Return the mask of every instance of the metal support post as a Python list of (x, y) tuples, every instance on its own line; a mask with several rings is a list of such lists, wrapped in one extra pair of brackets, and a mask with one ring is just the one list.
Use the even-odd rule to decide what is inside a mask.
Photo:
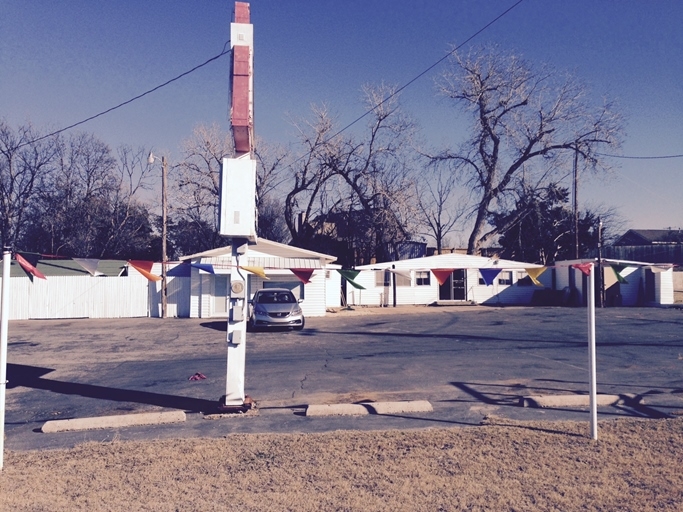
[(7, 382), (7, 355), (9, 308), (11, 251), (5, 247), (3, 251), (2, 268), (2, 283), (0, 313), (0, 471), (4, 466), (4, 436), (6, 392)]
[(588, 299), (587, 303), (588, 317), (589, 372), (589, 391), (590, 397), (589, 401), (590, 407), (590, 432), (591, 438), (597, 440), (598, 436), (597, 415), (597, 398), (596, 369), (596, 343), (595, 320), (595, 274), (596, 266), (591, 263), (590, 274), (588, 277)]
[(167, 160), (165, 156), (162, 159), (162, 267), (161, 271), (162, 283), (161, 297), (162, 305), (162, 318), (167, 318), (167, 235)]

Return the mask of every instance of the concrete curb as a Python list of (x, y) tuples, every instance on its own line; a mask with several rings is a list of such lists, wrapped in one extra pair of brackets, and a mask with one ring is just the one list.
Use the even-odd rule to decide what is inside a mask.
[[(537, 407), (541, 408), (552, 407), (589, 407), (590, 403), (590, 399), (589, 395), (538, 395), (534, 396), (521, 397), (520, 405), (524, 407)], [(608, 406), (631, 401), (637, 400), (635, 396), (631, 395), (617, 395), (597, 394), (596, 401), (598, 406)]]
[(167, 412), (141, 413), (126, 415), (121, 415), (71, 419), (65, 420), (54, 420), (46, 422), (40, 430), (44, 433), (53, 433), (60, 432), (125, 427), (143, 425), (162, 424), (179, 422), (183, 422), (187, 419), (184, 411), (171, 411)]
[(382, 402), (366, 402), (358, 404), (330, 404), (308, 405), (306, 411), (306, 416), (321, 417), (319, 416), (366, 415), (374, 414), (383, 415), (402, 413), (427, 412), (432, 412), (433, 410), (431, 403), (425, 400), (420, 400), (416, 401)]

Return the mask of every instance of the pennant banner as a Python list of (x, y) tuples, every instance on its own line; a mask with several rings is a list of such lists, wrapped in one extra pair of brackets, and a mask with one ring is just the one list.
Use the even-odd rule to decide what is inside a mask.
[(525, 269), (526, 272), (535, 286), (543, 287), (543, 285), (539, 280), (538, 282), (538, 278), (548, 267), (540, 267), (538, 268), (529, 268)]
[(105, 275), (101, 272), (97, 272), (99, 261), (98, 259), (84, 258), (72, 258), (74, 262), (75, 262), (79, 265), (85, 270), (93, 276), (100, 276)]
[(137, 260), (130, 260), (127, 262), (141, 274), (151, 281), (160, 281), (162, 278), (151, 273), (153, 262), (149, 261)]
[(492, 285), (496, 277), (501, 271), (503, 269), (495, 268), (497, 269), (486, 268), (488, 269), (481, 268), (479, 270), (486, 285), (488, 286)]
[(589, 276), (590, 276), (592, 266), (594, 266), (590, 263), (584, 263), (580, 264), (574, 264), (570, 266), (581, 271), (584, 275)]
[(365, 290), (365, 288), (354, 281), (354, 280), (358, 275), (361, 271), (350, 269), (336, 269), (347, 281), (350, 284), (356, 289)]
[(301, 281), (306, 284), (310, 283), (310, 279), (315, 269), (297, 269), (293, 268), (289, 270)]
[(35, 264), (30, 263), (27, 259), (18, 253), (16, 253), (15, 258), (17, 262), (27, 273), (39, 278), (46, 280), (45, 275), (34, 266), (37, 265), (37, 256), (35, 259)]
[(434, 275), (439, 285), (443, 285), (447, 280), (449, 276), (453, 273), (454, 269), (431, 269), (431, 271)]
[(411, 271), (407, 270), (406, 270), (386, 269), (393, 273), (397, 275), (399, 275), (408, 279), (411, 279)]
[(268, 279), (266, 276), (265, 271), (262, 267), (250, 266), (240, 266), (239, 268), (243, 269), (256, 275), (262, 278), (267, 280)]
[(646, 267), (649, 268), (652, 272), (657, 273), (661, 273), (673, 268), (673, 264), (661, 264), (659, 265), (653, 265)]
[(191, 263), (191, 267), (193, 267), (205, 272), (212, 274), (216, 274), (214, 270), (213, 265), (209, 264), (195, 263)]
[(167, 277), (191, 277), (191, 264), (187, 263), (182, 263), (172, 268), (167, 271)]
[(619, 283), (628, 284), (628, 282), (621, 274), (621, 272), (627, 268), (627, 266), (623, 265), (612, 264), (610, 265), (615, 274), (616, 278)]

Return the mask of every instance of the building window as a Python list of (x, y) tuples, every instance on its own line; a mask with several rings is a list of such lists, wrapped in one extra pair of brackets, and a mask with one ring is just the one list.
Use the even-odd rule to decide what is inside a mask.
[(501, 285), (511, 285), (512, 283), (512, 272), (510, 271), (501, 271), (498, 278), (498, 284)]
[[(392, 273), (388, 270), (381, 270), (375, 272), (375, 287), (388, 287), (392, 285)], [(396, 280), (396, 287), (411, 287), (411, 278), (400, 274), (394, 273)]]
[(390, 272), (384, 270), (380, 270), (375, 272), (375, 287), (386, 287), (391, 285)]
[(396, 281), (396, 286), (399, 287), (410, 287), (411, 285), (411, 281), (410, 277), (396, 273), (394, 273)]
[(416, 271), (415, 275), (416, 281), (416, 286), (429, 286), (430, 284), (430, 271)]

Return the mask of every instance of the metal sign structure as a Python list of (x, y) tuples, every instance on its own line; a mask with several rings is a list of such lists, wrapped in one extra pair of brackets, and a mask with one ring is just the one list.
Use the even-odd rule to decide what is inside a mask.
[(235, 158), (226, 158), (222, 161), (220, 203), (219, 233), (230, 239), (232, 262), (228, 292), (227, 362), (226, 377), (226, 391), (222, 405), (227, 408), (245, 406), (245, 369), (246, 337), (248, 314), (248, 281), (246, 273), (240, 267), (242, 261), (245, 266), (249, 244), (256, 244), (256, 162), (253, 156), (253, 26), (250, 22), (250, 5), (245, 2), (236, 2), (234, 14), (235, 19), (231, 26), (230, 36), (232, 52), (231, 75), (231, 107), (230, 118), (235, 150)]

